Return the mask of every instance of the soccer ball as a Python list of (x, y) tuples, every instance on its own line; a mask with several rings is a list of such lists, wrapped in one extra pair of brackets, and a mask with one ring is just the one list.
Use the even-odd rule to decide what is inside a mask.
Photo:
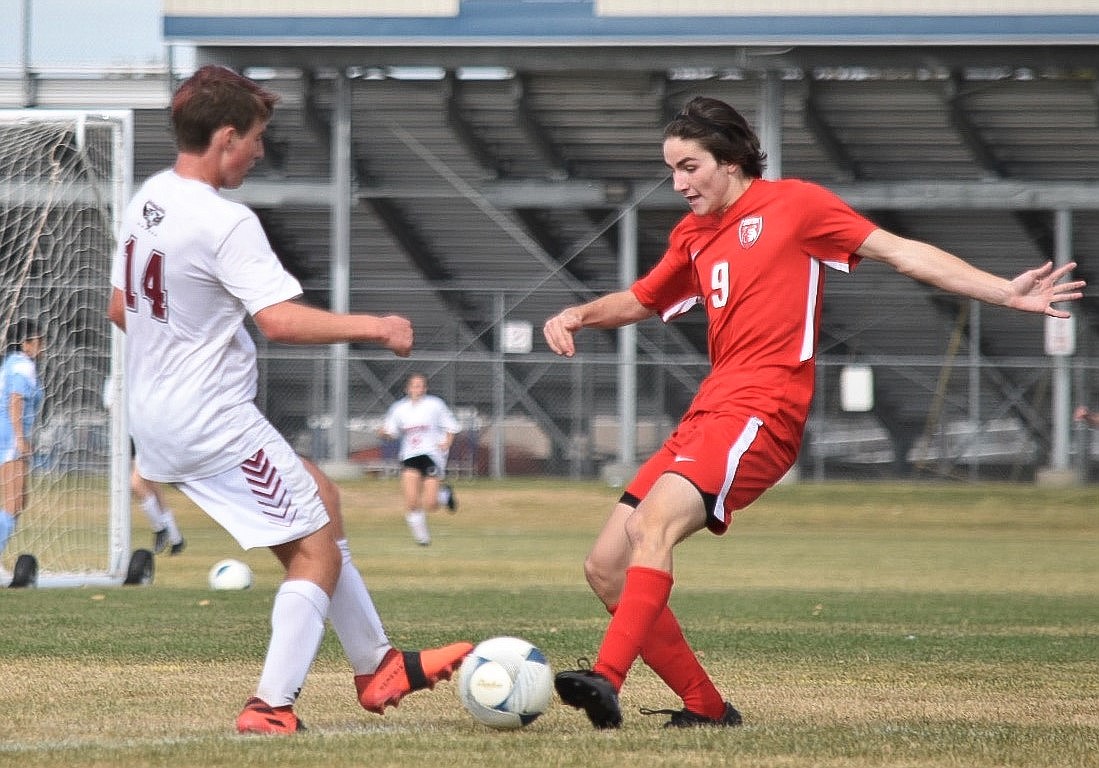
[(479, 722), (490, 727), (503, 730), (515, 729), (529, 725), (545, 711), (550, 703), (553, 690), (553, 677), (551, 667), (540, 650), (523, 639), (504, 636), (481, 641), (465, 658), (458, 672), (458, 693), (463, 706)]
[(250, 588), (252, 584), (252, 573), (247, 563), (234, 559), (225, 559), (216, 563), (209, 572), (208, 577), (209, 587), (214, 590), (242, 590)]

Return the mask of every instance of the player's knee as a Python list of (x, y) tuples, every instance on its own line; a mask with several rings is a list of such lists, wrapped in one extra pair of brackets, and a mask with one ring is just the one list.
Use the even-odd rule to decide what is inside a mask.
[(663, 553), (670, 552), (675, 543), (675, 537), (666, 517), (639, 509), (625, 521), (625, 530), (633, 552)]
[(616, 602), (620, 587), (621, 575), (609, 564), (594, 555), (589, 555), (584, 561), (584, 572), (587, 582), (593, 591), (605, 604), (610, 605)]

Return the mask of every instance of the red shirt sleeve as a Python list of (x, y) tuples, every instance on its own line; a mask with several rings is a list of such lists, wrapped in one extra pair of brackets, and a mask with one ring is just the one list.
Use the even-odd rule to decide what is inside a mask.
[(812, 183), (802, 182), (800, 192), (805, 198), (804, 210), (812, 211), (812, 215), (803, 218), (801, 237), (806, 251), (828, 266), (846, 272), (855, 268), (862, 259), (854, 253), (877, 226), (852, 210), (849, 205), (831, 191)]
[(698, 249), (716, 233), (716, 227), (707, 222), (703, 225), (697, 217), (688, 215), (678, 223), (669, 236), (669, 245), (664, 255), (649, 273), (635, 282), (631, 290), (643, 306), (657, 313), (666, 321), (684, 313), (701, 301), (701, 292), (693, 264), (693, 258)]

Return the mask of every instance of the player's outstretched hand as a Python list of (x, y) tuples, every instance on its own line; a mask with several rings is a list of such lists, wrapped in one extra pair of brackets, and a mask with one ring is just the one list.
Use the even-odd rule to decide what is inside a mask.
[(583, 327), (578, 313), (572, 308), (568, 308), (546, 321), (543, 330), (544, 336), (551, 350), (556, 354), (568, 357), (572, 357), (575, 353), (574, 334)]
[(1052, 317), (1065, 318), (1069, 317), (1071, 313), (1051, 307), (1052, 303), (1077, 300), (1083, 296), (1082, 291), (1087, 282), (1080, 280), (1057, 283), (1060, 279), (1077, 267), (1075, 262), (1071, 262), (1054, 269), (1051, 261), (1040, 267), (1024, 272), (1011, 281), (1012, 296), (1007, 305), (1020, 310), (1045, 314)]
[(386, 330), (382, 342), (386, 348), (392, 351), (399, 357), (408, 357), (411, 353), (414, 340), (414, 334), (411, 321), (401, 316), (395, 315), (391, 315), (380, 318)]

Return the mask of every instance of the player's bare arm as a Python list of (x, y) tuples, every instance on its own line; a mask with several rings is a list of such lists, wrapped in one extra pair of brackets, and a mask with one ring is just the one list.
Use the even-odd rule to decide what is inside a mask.
[(29, 442), (22, 430), (24, 406), (24, 399), (19, 393), (13, 392), (9, 398), (8, 411), (9, 418), (14, 434), (14, 442), (19, 455), (24, 456), (30, 453)]
[(643, 305), (629, 289), (609, 294), (582, 305), (566, 308), (546, 322), (543, 330), (545, 339), (553, 352), (568, 357), (575, 355), (574, 335), (583, 328), (615, 328), (634, 323), (652, 316), (654, 312)]
[(313, 307), (294, 301), (285, 301), (266, 307), (255, 314), (254, 319), (259, 330), (271, 341), (293, 344), (325, 344), (345, 342), (366, 342), (379, 344), (401, 357), (407, 357), (411, 352), (413, 341), (413, 331), (411, 323), (407, 318), (395, 315), (379, 316), (367, 314), (340, 314)]
[(124, 331), (126, 330), (124, 297), (122, 291), (117, 288), (113, 288), (111, 292), (107, 313), (108, 319), (119, 328)]
[(1075, 268), (1075, 261), (1054, 269), (1051, 262), (1027, 271), (1010, 280), (988, 273), (949, 253), (929, 244), (900, 237), (879, 228), (871, 233), (855, 253), (861, 256), (886, 263), (904, 275), (944, 290), (995, 305), (1062, 318), (1069, 317), (1069, 313), (1053, 307), (1054, 303), (1077, 300), (1083, 296), (1081, 289), (1087, 284), (1082, 280), (1058, 282)]

